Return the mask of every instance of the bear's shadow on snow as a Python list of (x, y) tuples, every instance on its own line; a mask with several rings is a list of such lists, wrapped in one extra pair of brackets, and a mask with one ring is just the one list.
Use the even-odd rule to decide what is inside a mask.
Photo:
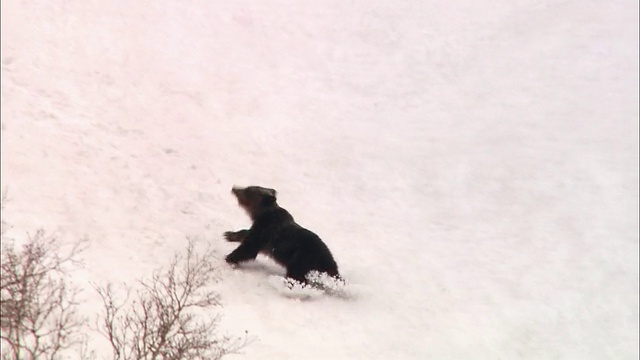
[(286, 273), (285, 268), (278, 265), (272, 262), (267, 259), (262, 259), (262, 256), (257, 256), (256, 260), (238, 264), (239, 269), (240, 267), (244, 272), (264, 274), (265, 276), (276, 275), (285, 277)]

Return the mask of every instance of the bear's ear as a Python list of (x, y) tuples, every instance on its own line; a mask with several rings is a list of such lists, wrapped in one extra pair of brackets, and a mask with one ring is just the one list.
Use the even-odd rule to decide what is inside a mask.
[(271, 196), (276, 197), (277, 191), (274, 189), (262, 187), (260, 187), (258, 188), (260, 193), (266, 196)]

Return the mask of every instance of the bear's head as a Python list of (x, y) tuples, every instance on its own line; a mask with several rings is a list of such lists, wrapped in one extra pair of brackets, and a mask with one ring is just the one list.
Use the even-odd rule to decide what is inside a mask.
[(251, 186), (244, 188), (234, 186), (231, 191), (236, 197), (240, 206), (248, 213), (251, 218), (255, 218), (265, 210), (270, 208), (276, 204), (276, 190), (257, 186)]

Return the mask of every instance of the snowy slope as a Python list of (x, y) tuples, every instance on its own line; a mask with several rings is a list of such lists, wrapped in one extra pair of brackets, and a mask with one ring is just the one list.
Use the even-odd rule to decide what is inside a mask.
[[(66, 242), (88, 235), (92, 246), (85, 254), (88, 268), (76, 274), (78, 283), (132, 280), (147, 275), (184, 247), (188, 235), (213, 244), (221, 258), (234, 247), (224, 242), (220, 233), (250, 224), (229, 193), (232, 185), (265, 185), (279, 190), (279, 201), (300, 223), (318, 233), (332, 249), (344, 276), (358, 288), (358, 299), (348, 301), (324, 297), (305, 302), (287, 298), (269, 285), (269, 274), (282, 272), (265, 259), (244, 270), (222, 269), (223, 328), (233, 335), (247, 330), (258, 338), (240, 359), (632, 359), (638, 358), (638, 3), (634, 1), (426, 1), (368, 0), (297, 3), (277, 0), (221, 2), (200, 0), (82, 1), (2, 1), (2, 188), (8, 187), (10, 202), (1, 217), (12, 225), (13, 238), (42, 226)], [(95, 312), (93, 294), (87, 290), (87, 313)]]

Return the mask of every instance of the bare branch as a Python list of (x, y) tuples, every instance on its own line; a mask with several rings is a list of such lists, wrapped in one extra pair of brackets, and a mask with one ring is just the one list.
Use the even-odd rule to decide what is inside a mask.
[(86, 246), (86, 240), (81, 240), (73, 244), (69, 250), (62, 252), (56, 239), (45, 235), (44, 231), (40, 230), (34, 235), (29, 237), (20, 249), (16, 249), (14, 241), (3, 237), (0, 271), (0, 327), (3, 359), (57, 359), (61, 352), (81, 342), (76, 334), (86, 321), (76, 313), (76, 304), (75, 300), (78, 290), (68, 285), (65, 267), (68, 263), (77, 263), (76, 258)]
[[(135, 291), (135, 297), (129, 301), (118, 302), (110, 285), (96, 289), (103, 301), (103, 313), (99, 322), (99, 330), (110, 343), (114, 360), (147, 359), (175, 360), (182, 359), (219, 359), (228, 354), (235, 353), (249, 344), (252, 339), (245, 336), (244, 341), (217, 335), (218, 316), (206, 316), (206, 311), (215, 306), (220, 306), (218, 294), (207, 287), (218, 280), (211, 250), (205, 251), (203, 255), (197, 255), (194, 249), (194, 244), (190, 239), (185, 256), (176, 255), (166, 269), (155, 271), (150, 280), (139, 281), (140, 288)], [(129, 287), (127, 293), (132, 293)]]

